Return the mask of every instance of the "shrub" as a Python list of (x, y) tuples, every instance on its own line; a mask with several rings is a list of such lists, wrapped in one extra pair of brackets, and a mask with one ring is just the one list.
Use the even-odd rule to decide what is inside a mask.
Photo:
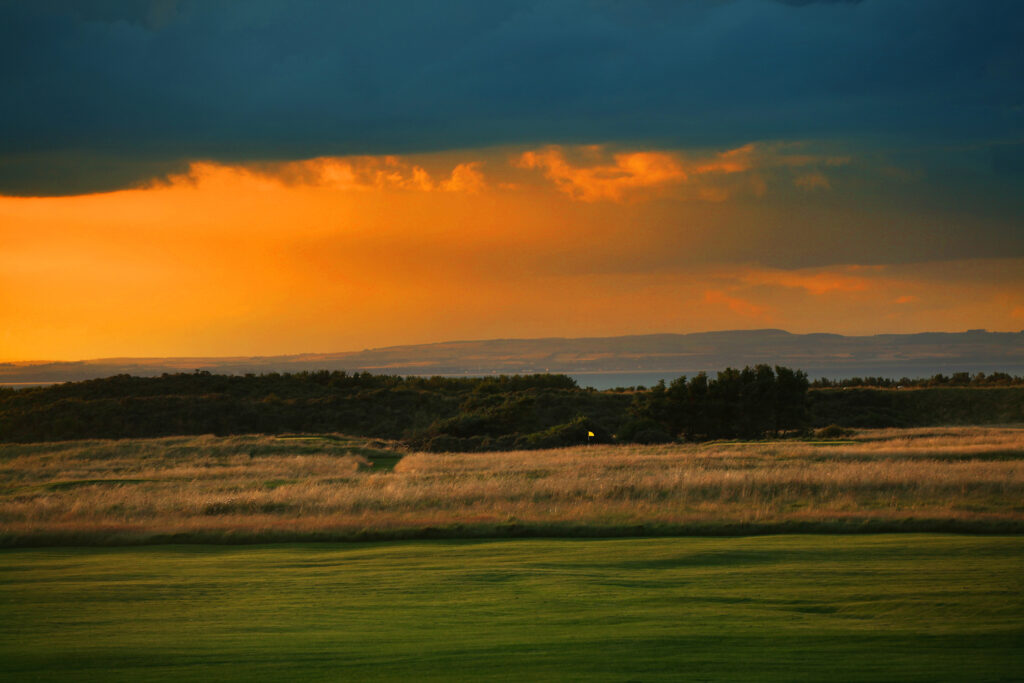
[(845, 428), (837, 424), (832, 424), (817, 430), (814, 433), (816, 438), (827, 439), (841, 438), (851, 436), (855, 434), (857, 430)]
[(644, 418), (632, 420), (623, 427), (616, 436), (619, 441), (646, 444), (666, 443), (672, 441), (672, 437), (662, 425), (653, 419)]

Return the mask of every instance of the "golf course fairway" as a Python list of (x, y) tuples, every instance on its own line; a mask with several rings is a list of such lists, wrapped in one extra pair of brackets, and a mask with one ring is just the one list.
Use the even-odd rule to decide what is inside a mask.
[(106, 548), (7, 549), (0, 551), (0, 674), (3, 680), (289, 680), (388, 680), (997, 681), (1019, 680), (1024, 672), (1024, 537), (905, 534), (901, 535), (789, 535), (731, 538), (549, 539), (228, 546), (177, 545)]

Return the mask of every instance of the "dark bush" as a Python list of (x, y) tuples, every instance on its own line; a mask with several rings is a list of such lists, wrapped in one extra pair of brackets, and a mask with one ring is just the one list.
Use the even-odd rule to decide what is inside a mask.
[(636, 419), (629, 422), (620, 429), (616, 436), (619, 441), (646, 444), (668, 443), (674, 439), (661, 424), (651, 419)]
[(667, 432), (659, 428), (639, 430), (631, 441), (641, 444), (658, 444), (671, 442), (673, 439)]
[(545, 430), (520, 436), (514, 442), (514, 449), (531, 449), (558, 448), (582, 444), (587, 442), (587, 430), (574, 423), (568, 423), (553, 426)]
[(842, 427), (836, 424), (831, 424), (814, 432), (815, 437), (821, 439), (832, 439), (853, 436), (856, 432), (856, 430)]

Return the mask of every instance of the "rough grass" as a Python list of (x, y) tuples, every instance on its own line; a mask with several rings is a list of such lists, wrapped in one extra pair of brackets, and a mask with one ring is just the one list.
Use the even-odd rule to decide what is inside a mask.
[(831, 531), (942, 530), (1019, 533), (1024, 528), (1024, 428), (977, 428), (865, 430), (846, 440), (739, 442), (650, 446), (596, 446), (542, 451), (460, 454), (401, 453), (393, 444), (329, 435), (306, 437), (214, 436), (0, 446), (0, 541), (8, 545), (180, 541), (326, 540), (446, 536), (743, 533), (803, 530)]
[(1024, 537), (902, 534), (897, 536), (778, 536), (754, 538), (540, 539), (275, 546), (154, 546), (143, 548), (53, 548), (0, 550), (0, 679), (13, 681), (354, 680), (451, 681), (455, 680), (572, 681), (970, 681), (974, 683), (1019, 680), (1024, 667), (1024, 572)]

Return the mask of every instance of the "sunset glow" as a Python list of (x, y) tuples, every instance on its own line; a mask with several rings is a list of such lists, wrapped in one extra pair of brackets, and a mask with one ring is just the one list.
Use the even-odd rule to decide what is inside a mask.
[(851, 334), (1024, 328), (1024, 129), (1018, 92), (1024, 65), (1011, 37), (1020, 13), (996, 4), (982, 11), (955, 4), (740, 0), (634, 7), (516, 3), (432, 11), (413, 5), (391, 12), (320, 5), (304, 13), (261, 1), (233, 10), (192, 2), (5, 5), (18, 66), (1, 77), (10, 100), (0, 119), (0, 361), (131, 356), (285, 354), (493, 337), (586, 336), (760, 328)]
[(71, 197), (0, 199), (4, 248), (0, 255), (3, 289), (2, 327), (5, 360), (64, 359), (134, 355), (265, 355), (429, 342), (455, 338), (573, 336), (764, 327), (863, 334), (880, 331), (955, 330), (974, 325), (1004, 330), (1024, 326), (1024, 259), (954, 260), (916, 264), (844, 263), (838, 242), (828, 262), (811, 267), (785, 267), (784, 262), (812, 259), (817, 245), (786, 244), (778, 267), (752, 261), (752, 247), (771, 255), (776, 241), (814, 228), (797, 222), (770, 234), (745, 223), (760, 203), (772, 210), (773, 192), (800, 193), (804, 169), (825, 173), (835, 164), (806, 154), (794, 159), (750, 145), (693, 160), (675, 151), (606, 153), (602, 148), (518, 150), (500, 149), (419, 157), (352, 157), (241, 166), (197, 161), (188, 171), (135, 189)]

